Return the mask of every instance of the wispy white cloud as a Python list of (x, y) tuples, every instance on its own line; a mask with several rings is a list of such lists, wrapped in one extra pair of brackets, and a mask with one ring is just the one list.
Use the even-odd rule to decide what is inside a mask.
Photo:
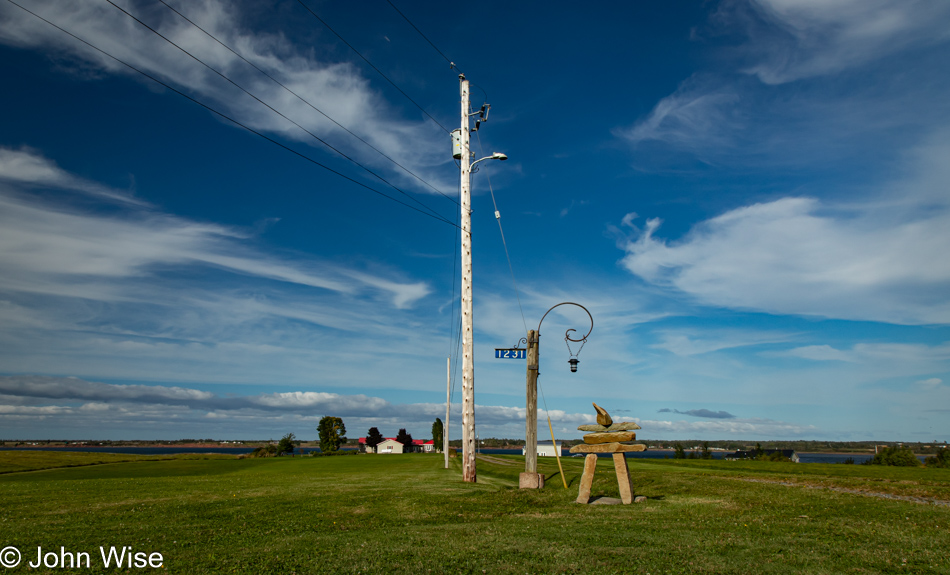
[[(318, 109), (390, 157), (445, 191), (454, 189), (435, 168), (452, 165), (444, 156), (444, 132), (429, 121), (403, 119), (374, 89), (358, 69), (349, 63), (319, 61), (312, 52), (301, 51), (282, 35), (251, 31), (242, 26), (242, 6), (209, 1), (181, 3), (178, 10), (301, 97), (294, 96), (164, 6), (129, 3), (122, 7), (213, 68), (208, 69), (107, 3), (86, 3), (67, 8), (59, 3), (37, 0), (23, 2), (27, 8), (112, 55), (210, 105), (254, 129), (299, 141), (324, 151), (324, 145), (217, 75), (217, 71), (300, 125), (366, 163), (389, 173), (399, 184), (424, 193), (435, 192), (345, 132), (310, 105), (316, 103)], [(93, 79), (102, 75), (140, 76), (131, 70), (12, 5), (0, 5), (0, 42), (8, 45), (58, 54), (62, 67)]]
[(814, 345), (798, 347), (783, 352), (768, 352), (768, 355), (798, 357), (818, 361), (838, 361), (871, 364), (879, 363), (884, 364), (904, 363), (922, 365), (937, 365), (942, 362), (950, 361), (950, 342), (937, 345), (930, 345), (906, 343), (856, 343), (848, 349), (837, 349), (829, 345)]
[(407, 317), (431, 292), (428, 282), (410, 279), (399, 269), (367, 262), (363, 268), (347, 267), (306, 254), (260, 250), (258, 240), (249, 230), (174, 216), (144, 205), (127, 204), (123, 210), (97, 210), (95, 202), (71, 202), (42, 192), (51, 186), (77, 192), (96, 187), (57, 168), (55, 179), (46, 170), (22, 169), (22, 165), (55, 166), (34, 151), (21, 150), (4, 157), (17, 160), (0, 165), (0, 291), (0, 356), (6, 373), (74, 373), (141, 381), (228, 381), (260, 384), (312, 382), (315, 375), (338, 386), (360, 377), (373, 379), (376, 387), (405, 385), (401, 378), (376, 382), (364, 369), (380, 361), (378, 351), (384, 341), (387, 353), (399, 354), (406, 366), (416, 366), (429, 354), (433, 329)]
[[(675, 288), (708, 305), (782, 313), (913, 324), (950, 323), (950, 265), (944, 256), (944, 247), (950, 244), (950, 207), (945, 196), (936, 205), (923, 182), (932, 176), (927, 172), (883, 187), (887, 191), (901, 191), (896, 200), (887, 199), (882, 190), (875, 190), (864, 203), (838, 207), (814, 198), (790, 197), (733, 209), (697, 225), (682, 239), (671, 242), (656, 238), (661, 222), (652, 218), (625, 244), (624, 267), (650, 282)], [(913, 207), (911, 196), (923, 197), (928, 210)]]
[(815, 434), (820, 431), (816, 426), (791, 423), (762, 418), (737, 418), (733, 419), (719, 419), (698, 421), (646, 420), (639, 421), (643, 429), (649, 429), (652, 436), (664, 438), (669, 437), (697, 437), (701, 436), (743, 438), (776, 437), (807, 437)]
[(697, 355), (722, 350), (773, 343), (785, 342), (793, 339), (796, 335), (782, 332), (754, 330), (748, 329), (743, 330), (733, 329), (707, 330), (680, 329), (676, 330), (659, 330), (655, 333), (660, 341), (650, 346), (654, 348), (662, 349), (681, 356)]
[(827, 345), (813, 345), (809, 346), (804, 346), (792, 349), (783, 354), (811, 360), (822, 361), (853, 361), (853, 358), (847, 353)]
[(628, 128), (614, 129), (614, 135), (624, 139), (634, 145), (651, 142), (659, 142), (674, 147), (698, 152), (707, 148), (732, 144), (732, 136), (748, 123), (741, 110), (736, 104), (739, 97), (733, 88), (716, 85), (713, 79), (701, 77), (691, 77), (681, 85), (675, 93), (661, 100), (646, 117)]
[[(224, 396), (188, 388), (156, 385), (122, 385), (101, 383), (72, 377), (8, 376), (0, 379), (0, 429), (17, 430), (27, 436), (85, 429), (92, 434), (95, 422), (107, 416), (111, 425), (120, 426), (133, 433), (154, 432), (164, 429), (155, 425), (155, 420), (173, 417), (178, 425), (202, 426), (204, 436), (234, 433), (235, 424), (254, 423), (254, 430), (285, 426), (314, 426), (318, 417), (329, 414), (342, 417), (354, 436), (370, 426), (402, 427), (427, 431), (436, 417), (444, 417), (445, 405), (434, 403), (394, 404), (379, 397), (307, 391), (269, 393), (247, 396)], [(515, 432), (524, 425), (526, 409), (476, 404), (479, 426), (485, 429)], [(551, 410), (550, 416), (561, 425), (576, 425), (593, 422), (594, 415)], [(452, 417), (460, 420), (461, 404), (452, 404)], [(52, 426), (44, 419), (53, 414), (58, 418)]]
[[(390, 294), (396, 307), (404, 308), (426, 296), (430, 290), (423, 282), (404, 283), (352, 269), (345, 269), (316, 260), (257, 253), (243, 241), (249, 239), (247, 231), (216, 224), (197, 222), (149, 210), (139, 211), (119, 217), (50, 206), (23, 195), (0, 189), (0, 265), (7, 271), (0, 280), (0, 289), (30, 292), (54, 293), (89, 298), (97, 281), (148, 277), (168, 266), (210, 266), (234, 273), (345, 293), (367, 287)], [(45, 171), (16, 169), (24, 164), (50, 166), (50, 162), (35, 154), (15, 153), (16, 161), (0, 165), (0, 175), (9, 167), (19, 184), (45, 185), (50, 180)], [(59, 186), (78, 183), (86, 189), (91, 186), (59, 170), (56, 181)], [(102, 296), (108, 299), (116, 296), (112, 284)]]
[(935, 378), (929, 378), (922, 380), (917, 381), (916, 384), (924, 388), (929, 389), (933, 389), (939, 386), (943, 383), (942, 379), (934, 377)]
[(900, 52), (946, 41), (950, 36), (946, 23), (950, 17), (950, 7), (943, 2), (879, 0), (847, 0), (835, 2), (804, 0), (755, 0), (747, 2), (725, 2), (716, 16), (716, 24), (731, 30), (742, 29), (751, 40), (744, 48), (747, 58), (757, 60), (745, 70), (769, 84), (779, 84), (810, 77), (831, 74)]
[(139, 206), (147, 206), (147, 203), (125, 192), (109, 188), (73, 175), (62, 169), (52, 161), (29, 149), (18, 149), (0, 148), (0, 180), (31, 186), (43, 186), (84, 193), (102, 199)]
[[(640, 170), (685, 169), (699, 160), (704, 165), (754, 171), (779, 168), (793, 174), (820, 170), (841, 174), (843, 164), (880, 169), (868, 159), (890, 154), (950, 124), (950, 111), (945, 94), (950, 87), (945, 75), (939, 74), (939, 63), (947, 59), (950, 8), (942, 3), (885, 0), (832, 2), (813, 2), (809, 0), (734, 0), (721, 3), (708, 26), (694, 35), (698, 42), (708, 42), (715, 56), (708, 67), (685, 78), (673, 93), (659, 100), (652, 109), (630, 125), (616, 128), (613, 135), (630, 144), (635, 152), (635, 164)], [(715, 44), (723, 37), (742, 38), (739, 43), (717, 48)]]

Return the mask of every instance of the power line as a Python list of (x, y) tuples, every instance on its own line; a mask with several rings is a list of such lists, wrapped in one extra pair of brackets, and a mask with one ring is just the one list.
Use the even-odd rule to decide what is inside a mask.
[(215, 69), (171, 40), (143, 21), (110, 0), (105, 1), (159, 37), (196, 61), (270, 110), (294, 125), (327, 147), (391, 187), (403, 195), (412, 200), (433, 214), (445, 218), (420, 201), (399, 188), (372, 170), (360, 163), (287, 116), (232, 80), (226, 75)]
[(444, 131), (449, 135), (450, 131), (438, 121), (387, 76), (373, 64), (354, 47), (350, 44), (321, 18), (302, 0), (297, 0), (310, 14), (320, 22), (337, 37), (386, 80), (421, 111)]
[(272, 81), (343, 130), (415, 178), (419, 181), (444, 197), (458, 204), (458, 202), (392, 158), (315, 106), (310, 102), (223, 42), (163, 0), (158, 1), (213, 40)]
[[(486, 172), (496, 217), (510, 273), (523, 322), (526, 334), (528, 331), (526, 320), (520, 298), (520, 291), (518, 288), (514, 272), (502, 226), (500, 213), (494, 196), (493, 189), (490, 179), (490, 174)], [(483, 151), (479, 132), (475, 131), (478, 142), (480, 153), (484, 156), (484, 149)]]
[[(387, 0), (391, 7), (417, 32), (442, 58), (449, 63), (451, 68), (456, 70), (462, 73), (461, 69), (442, 52), (417, 26), (401, 11), (395, 6), (391, 0)], [(484, 96), (484, 101), (487, 102), (488, 100), (487, 92), (480, 86), (469, 80), (470, 85), (475, 87), (482, 91)]]
[(404, 14), (393, 4), (391, 0), (386, 0), (390, 5), (399, 15), (403, 17), (409, 25), (419, 33), (419, 35), (429, 43), (431, 47), (449, 63), (451, 67), (462, 72), (457, 67), (428, 37)]
[(179, 90), (146, 72), (96, 46), (19, 4), (12, 0), (6, 0), (11, 4), (111, 59), (209, 111), (214, 114), (251, 133), (305, 160), (350, 182), (421, 214), (458, 228), (455, 223), (439, 215), (434, 215), (404, 202), (342, 173), (296, 150), (261, 133), (220, 111)]

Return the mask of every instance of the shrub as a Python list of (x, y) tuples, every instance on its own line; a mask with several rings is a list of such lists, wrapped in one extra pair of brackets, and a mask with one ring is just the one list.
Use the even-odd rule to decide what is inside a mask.
[(940, 450), (936, 456), (930, 456), (925, 459), (925, 465), (929, 468), (950, 468), (950, 449), (945, 448)]
[(767, 454), (763, 451), (757, 452), (756, 459), (759, 460), (773, 462), (791, 462), (791, 459), (783, 455), (781, 451), (777, 450)]
[(277, 452), (277, 446), (273, 444), (269, 444), (264, 446), (260, 446), (254, 449), (248, 456), (252, 458), (267, 457), (271, 457), (276, 456)]
[(871, 459), (867, 460), (864, 464), (869, 465), (904, 466), (915, 467), (921, 464), (911, 449), (907, 448), (892, 447), (888, 447), (878, 453)]

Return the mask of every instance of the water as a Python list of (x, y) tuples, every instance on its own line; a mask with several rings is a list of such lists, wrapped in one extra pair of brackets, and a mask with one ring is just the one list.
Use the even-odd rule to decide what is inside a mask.
[[(16, 451), (31, 450), (69, 452), (110, 453), (121, 454), (160, 455), (193, 453), (204, 454), (226, 454), (237, 455), (251, 453), (256, 448), (252, 447), (143, 447), (118, 446), (58, 447), (27, 446), (14, 448), (10, 447), (0, 447), (0, 451)], [(294, 451), (295, 455), (321, 452), (319, 448), (299, 448)]]
[[(848, 458), (852, 458), (855, 464), (859, 464), (873, 457), (873, 454), (816, 453), (798, 453), (801, 463), (844, 463)], [(673, 450), (648, 450), (641, 452), (626, 452), (626, 458), (649, 459), (656, 459), (673, 458)], [(481, 449), (479, 453), (494, 454), (522, 454), (521, 449)], [(721, 460), (735, 452), (730, 452), (712, 451), (712, 459)], [(581, 454), (571, 454), (566, 450), (562, 450), (562, 457), (577, 457)], [(612, 454), (598, 454), (602, 457), (608, 457)], [(924, 456), (917, 457), (923, 462)]]
[[(78, 447), (53, 447), (30, 446), (17, 448), (7, 447), (0, 447), (0, 451), (31, 450), (78, 452), (157, 455), (192, 453), (207, 454), (228, 454), (237, 455), (250, 453), (255, 449), (250, 447), (138, 447), (99, 446)], [(798, 453), (801, 463), (843, 463), (851, 457), (856, 465), (872, 458), (874, 454), (818, 453)], [(626, 458), (658, 459), (673, 458), (673, 450), (648, 450), (643, 452), (626, 452)], [(478, 453), (521, 455), (522, 449), (494, 449), (482, 448)], [(320, 453), (320, 448), (300, 448), (295, 451), (295, 455), (314, 453)], [(712, 459), (721, 460), (734, 452), (713, 451)], [(562, 450), (562, 458), (579, 457), (579, 454), (571, 454), (566, 450)], [(612, 454), (598, 454), (603, 458)], [(922, 462), (926, 456), (917, 456)]]

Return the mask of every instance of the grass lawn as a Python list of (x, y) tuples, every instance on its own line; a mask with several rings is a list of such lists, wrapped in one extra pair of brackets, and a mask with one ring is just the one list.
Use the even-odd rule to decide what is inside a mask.
[[(563, 459), (569, 489), (563, 489), (554, 461), (542, 458), (540, 468), (550, 476), (542, 492), (516, 489), (523, 458), (491, 455), (478, 461), (479, 483), (461, 483), (458, 458), (444, 471), (441, 456), (417, 455), (256, 459), (117, 456), (117, 460), (100, 454), (0, 452), (0, 548), (15, 546), (24, 554), (21, 565), (7, 572), (59, 572), (63, 569), (27, 569), (39, 545), (46, 551), (89, 552), (92, 568), (82, 572), (115, 572), (102, 569), (99, 546), (131, 546), (134, 551), (163, 553), (165, 573), (632, 573), (950, 573), (950, 506), (860, 495), (854, 491), (941, 501), (950, 501), (950, 471), (837, 465), (707, 461), (629, 460), (636, 493), (649, 497), (645, 504), (627, 505), (574, 505), (583, 459)], [(600, 460), (592, 494), (619, 496), (610, 459)]]

